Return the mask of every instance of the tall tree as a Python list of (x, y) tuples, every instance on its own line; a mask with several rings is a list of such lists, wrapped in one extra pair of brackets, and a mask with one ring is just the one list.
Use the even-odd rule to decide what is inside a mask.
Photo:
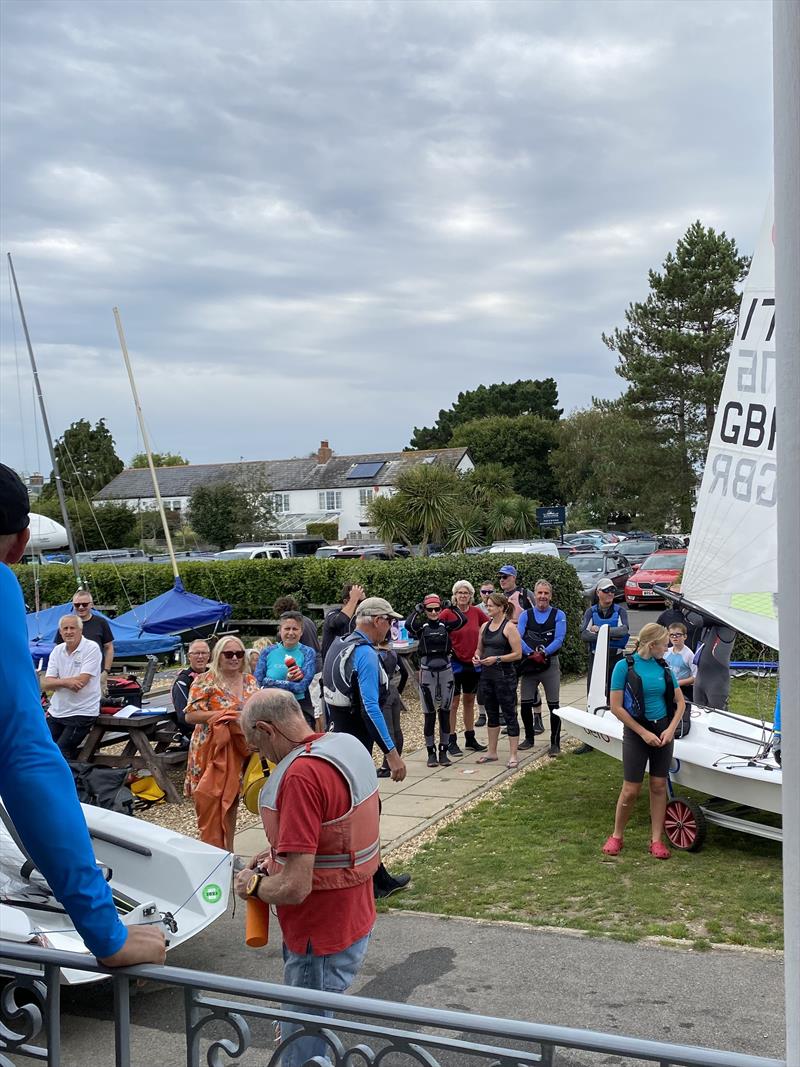
[(454, 504), (461, 488), (461, 480), (456, 472), (447, 467), (432, 464), (414, 466), (402, 472), (397, 479), (398, 508), (404, 516), (412, 535), (418, 538), (423, 556), (426, 552), (429, 542), (442, 540), (446, 532)]
[(272, 514), (268, 489), (260, 491), (237, 484), (226, 482), (197, 487), (190, 498), (189, 517), (192, 529), (203, 541), (226, 549), (240, 540), (254, 540), (270, 536)]
[(735, 241), (696, 220), (665, 259), (662, 272), (649, 271), (650, 292), (645, 302), (630, 304), (625, 314), (627, 326), (602, 337), (607, 346), (618, 353), (617, 373), (629, 383), (624, 401), (658, 431), (666, 431), (672, 443), (679, 477), (676, 486), (679, 520), (686, 529), (690, 526), (699, 466), (708, 446), (737, 317), (740, 298), (737, 288), (746, 274), (750, 259), (739, 255)]
[(557, 422), (563, 410), (558, 407), (558, 389), (554, 379), (548, 378), (543, 380), (519, 380), (513, 383), (498, 383), (488, 386), (482, 385), (473, 390), (459, 393), (457, 400), (450, 409), (440, 410), (438, 418), (433, 427), (414, 428), (410, 444), (411, 449), (428, 449), (446, 447), (450, 444), (456, 429), (465, 423), (495, 415), (515, 416), (529, 414)]
[(404, 511), (402, 498), (396, 494), (391, 496), (383, 494), (372, 497), (367, 506), (366, 514), (368, 520), (384, 544), (389, 555), (394, 555), (394, 544), (402, 542), (410, 546), (412, 542), (409, 524)]
[[(76, 499), (84, 499), (84, 493), (89, 497), (94, 495), (124, 469), (124, 465), (116, 452), (113, 438), (103, 419), (99, 420), (94, 427), (84, 418), (72, 423), (54, 446), (66, 497), (70, 496)], [(43, 498), (56, 497), (55, 479), (51, 472), (50, 480), (43, 490)]]
[(466, 446), (477, 467), (487, 464), (500, 464), (510, 473), (513, 490), (524, 497), (547, 505), (561, 503), (561, 492), (550, 462), (552, 452), (557, 447), (558, 423), (540, 416), (526, 414), (514, 416), (497, 415), (476, 419), (460, 426), (455, 430), (451, 444)]
[[(188, 465), (189, 461), (179, 454), (173, 453), (153, 453), (153, 463), (156, 468), (184, 465)], [(130, 466), (133, 468), (144, 468), (148, 466), (147, 454), (144, 451), (133, 455)]]

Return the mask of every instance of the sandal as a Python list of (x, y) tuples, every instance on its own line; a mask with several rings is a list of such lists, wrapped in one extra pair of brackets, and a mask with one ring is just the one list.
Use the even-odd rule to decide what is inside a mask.
[(493, 756), (484, 755), (475, 760), (476, 764), (485, 764), (498, 761), (498, 756)]
[(621, 852), (624, 843), (622, 839), (617, 837), (612, 834), (605, 843), (602, 849), (603, 853), (608, 855), (615, 856)]
[(660, 841), (651, 841), (649, 848), (649, 853), (656, 858), (661, 860), (665, 860), (671, 858), (671, 851)]
[(519, 764), (518, 759), (509, 759), (506, 764), (507, 769), (513, 770), (518, 768)]

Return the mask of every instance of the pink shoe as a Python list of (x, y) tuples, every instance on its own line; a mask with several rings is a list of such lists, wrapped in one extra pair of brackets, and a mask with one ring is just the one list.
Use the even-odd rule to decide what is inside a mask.
[(624, 843), (623, 839), (616, 837), (612, 834), (605, 843), (602, 849), (603, 853), (608, 855), (615, 856), (621, 852)]
[(665, 860), (671, 858), (671, 851), (660, 841), (651, 841), (649, 848), (650, 854), (656, 858), (661, 860)]

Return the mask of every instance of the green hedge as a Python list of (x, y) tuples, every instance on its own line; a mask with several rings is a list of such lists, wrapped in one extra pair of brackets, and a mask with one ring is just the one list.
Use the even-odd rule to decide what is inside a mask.
[[(280, 595), (293, 595), (303, 604), (338, 603), (344, 582), (359, 582), (369, 594), (387, 598), (396, 610), (405, 614), (430, 591), (450, 598), (454, 581), (467, 578), (477, 589), (482, 580), (493, 579), (499, 566), (510, 561), (518, 567), (521, 582), (531, 588), (538, 578), (547, 578), (554, 587), (554, 603), (565, 611), (568, 624), (567, 636), (561, 656), (562, 669), (573, 674), (585, 670), (585, 657), (579, 631), (584, 605), (576, 570), (567, 564), (546, 555), (461, 555), (390, 560), (342, 560), (307, 558), (218, 562), (181, 563), (180, 573), (186, 590), (232, 604), (234, 619), (270, 617), (272, 604)], [(115, 567), (109, 564), (86, 565), (82, 570), (97, 605), (116, 605), (119, 613), (128, 610), (129, 602), (136, 605), (173, 587), (170, 565), (147, 563)], [(71, 598), (75, 585), (72, 569), (64, 565), (40, 567), (40, 598), (44, 605), (63, 603)], [(33, 603), (33, 568), (25, 565), (14, 567), (29, 605)]]

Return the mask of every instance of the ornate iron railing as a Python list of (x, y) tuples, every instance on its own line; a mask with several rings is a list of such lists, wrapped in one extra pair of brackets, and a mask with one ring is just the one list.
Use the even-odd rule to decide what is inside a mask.
[[(282, 1053), (301, 1037), (319, 1035), (326, 1044), (328, 1061), (336, 1067), (376, 1067), (466, 1065), (478, 1067), (559, 1067), (558, 1050), (582, 1050), (630, 1061), (652, 1062), (662, 1067), (787, 1067), (784, 1061), (746, 1054), (672, 1044), (577, 1029), (536, 1024), (314, 991), (172, 967), (139, 966), (109, 973), (91, 957), (0, 940), (0, 1067), (16, 1067), (15, 1055), (55, 1067), (61, 1063), (60, 1020), (60, 967), (108, 975), (114, 989), (114, 1067), (131, 1067), (130, 985), (144, 978), (184, 989), (186, 1067), (201, 1067), (203, 1050), (207, 1067), (220, 1067), (240, 1058), (252, 1045), (250, 1020), (297, 1024), (299, 1030), (265, 1054), (265, 1067), (279, 1067)], [(230, 1029), (231, 1037), (216, 1037), (220, 1024)], [(315, 1067), (327, 1061), (316, 1058), (307, 1062)], [(325, 1011), (335, 1013), (335, 1017), (323, 1017)], [(214, 1036), (206, 1029), (214, 1024)]]

